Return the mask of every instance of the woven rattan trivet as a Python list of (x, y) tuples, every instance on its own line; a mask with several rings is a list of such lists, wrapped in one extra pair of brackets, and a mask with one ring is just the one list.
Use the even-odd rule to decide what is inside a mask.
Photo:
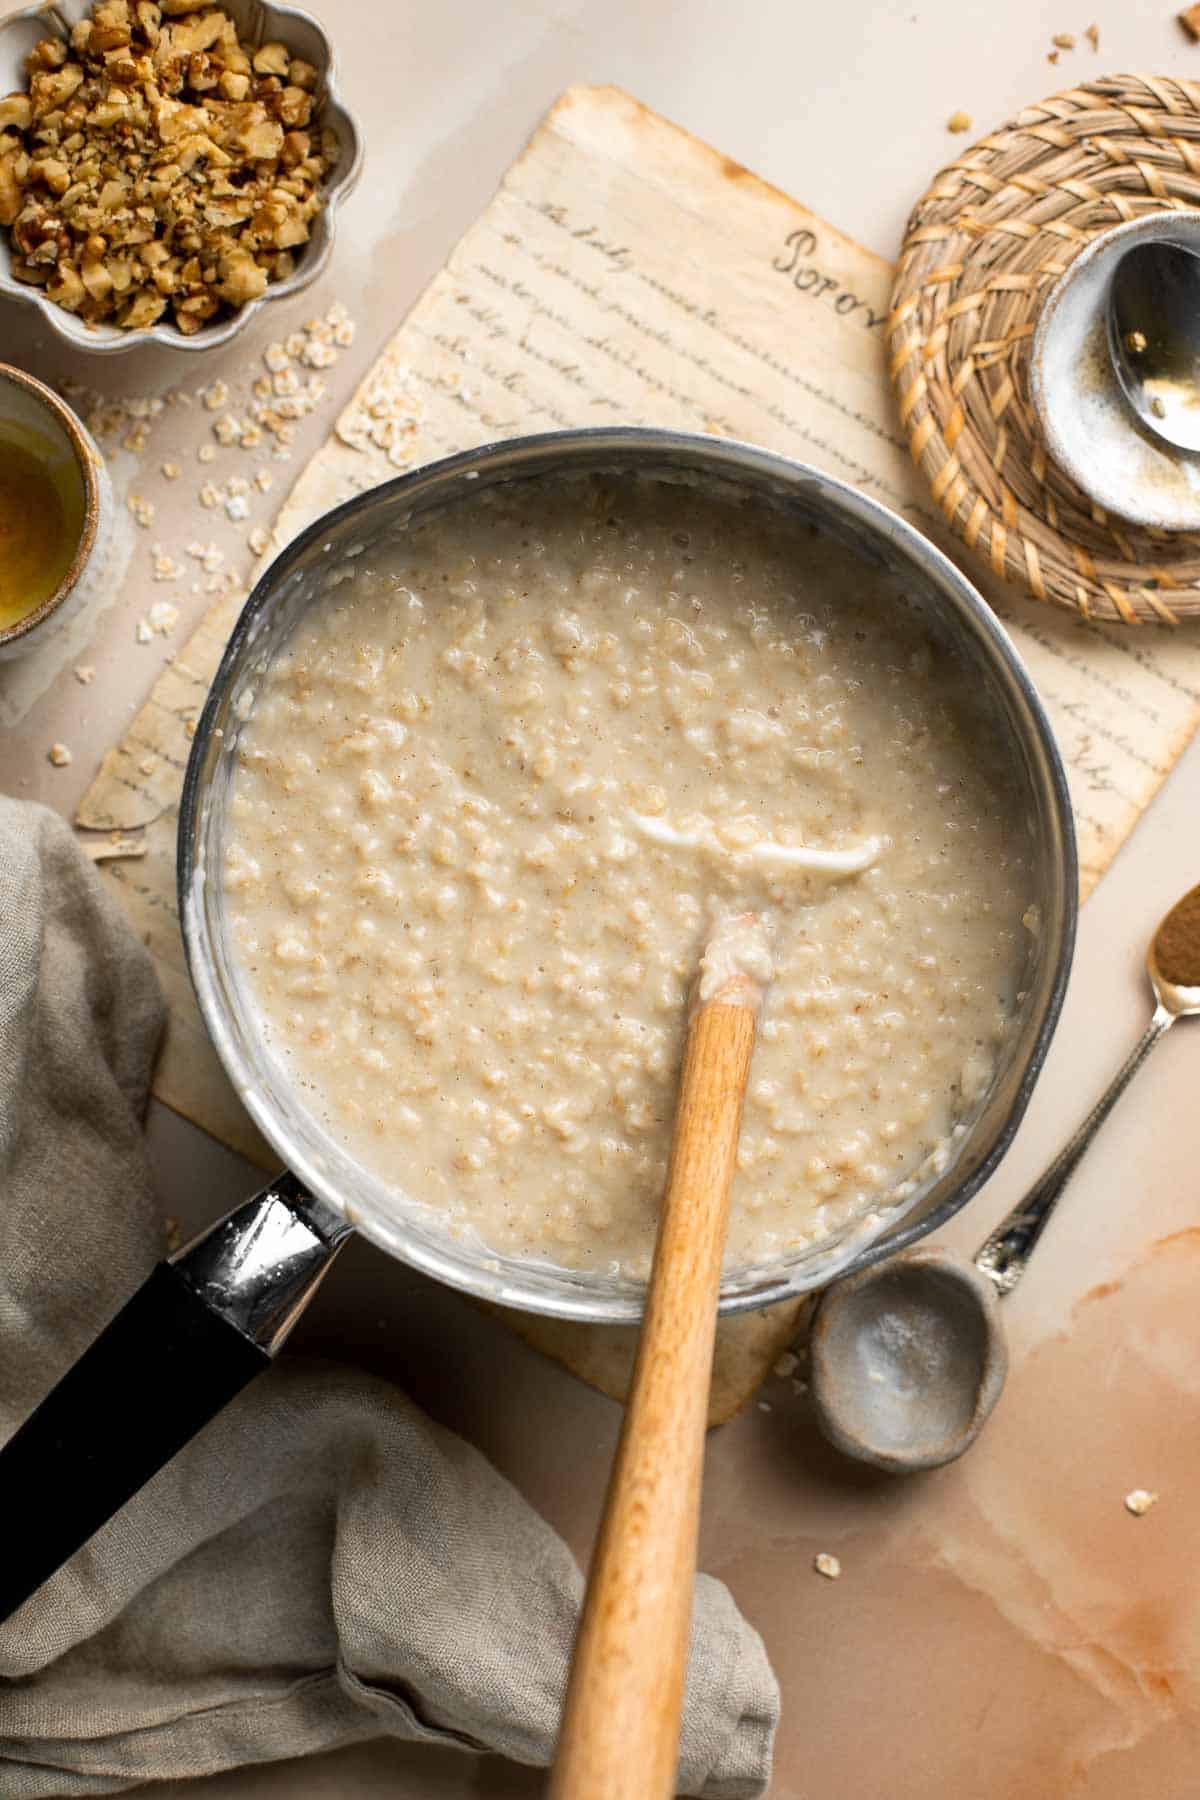
[(1049, 458), (1028, 395), (1028, 360), (1039, 308), (1058, 276), (1093, 236), (1115, 224), (1163, 209), (1200, 208), (1200, 84), (1166, 78), (1120, 75), (1081, 84), (1024, 111), (1007, 125), (987, 135), (941, 172), (912, 214), (897, 272), (889, 321), (890, 369), (913, 456), (948, 522), (1001, 576), (1035, 596), (1100, 618), (1171, 623), (1200, 616), (1200, 535), (1155, 533), (1105, 516)]

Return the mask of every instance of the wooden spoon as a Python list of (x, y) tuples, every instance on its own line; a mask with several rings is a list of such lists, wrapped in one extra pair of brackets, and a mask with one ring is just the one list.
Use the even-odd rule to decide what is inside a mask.
[[(715, 937), (705, 954), (690, 1016), (670, 1160), (636, 1364), (577, 1634), (551, 1788), (552, 1800), (612, 1800), (635, 1793), (638, 1800), (665, 1800), (675, 1792), (679, 1727), (687, 1659), (709, 1389), (730, 1193), (745, 1092), (762, 998), (765, 944), (756, 960), (718, 955)], [(735, 925), (758, 931), (752, 916), (744, 915)]]

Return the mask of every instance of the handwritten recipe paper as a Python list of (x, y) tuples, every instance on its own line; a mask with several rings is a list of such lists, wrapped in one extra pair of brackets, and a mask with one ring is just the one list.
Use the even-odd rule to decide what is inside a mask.
[[(945, 533), (897, 429), (883, 360), (890, 268), (778, 191), (613, 89), (573, 88), (561, 99), (377, 361), (322, 450), (299, 478), (276, 526), (276, 549), (335, 503), (432, 458), (502, 437), (581, 425), (646, 423), (743, 438), (812, 463), (852, 483), (910, 519), (969, 568), (1015, 636), (1052, 719), (1067, 766), (1080, 837), (1083, 892), (1091, 890), (1200, 721), (1200, 633), (1094, 625), (999, 590)], [(155, 1083), (160, 1098), (231, 1145), (269, 1165), (272, 1160), (225, 1081), (192, 1002), (174, 910), (174, 839), (179, 785), (194, 723), (237, 609), (228, 599), (208, 617), (157, 685), (125, 740), (110, 752), (77, 817), (85, 828), (143, 832), (145, 856), (105, 865), (157, 960), (171, 1008), (171, 1030)]]

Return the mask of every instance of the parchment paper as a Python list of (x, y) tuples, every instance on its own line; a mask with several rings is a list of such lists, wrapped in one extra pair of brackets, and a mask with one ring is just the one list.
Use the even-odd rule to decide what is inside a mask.
[[(1050, 713), (1066, 763), (1079, 832), (1084, 895), (1093, 887), (1200, 722), (1200, 634), (1098, 626), (1012, 596), (945, 533), (895, 425), (882, 344), (891, 268), (795, 202), (613, 88), (573, 88), (563, 96), (374, 365), (324, 447), (298, 479), (275, 526), (276, 549), (334, 504), (435, 456), (525, 432), (603, 423), (649, 423), (743, 438), (791, 454), (844, 478), (909, 518), (968, 569), (1012, 631)], [(125, 739), (109, 752), (76, 817), (81, 827), (144, 833), (145, 856), (103, 864), (157, 958), (172, 1020), (154, 1091), (169, 1105), (266, 1167), (273, 1161), (227, 1084), (195, 1010), (183, 960), (174, 903), (174, 839), (179, 786), (194, 723), (237, 607), (226, 599), (210, 614), (160, 681)], [(777, 1353), (781, 1331), (770, 1330), (752, 1362), (756, 1376)], [(606, 1360), (596, 1382), (610, 1390), (621, 1385)], [(580, 1346), (555, 1346), (578, 1367)]]

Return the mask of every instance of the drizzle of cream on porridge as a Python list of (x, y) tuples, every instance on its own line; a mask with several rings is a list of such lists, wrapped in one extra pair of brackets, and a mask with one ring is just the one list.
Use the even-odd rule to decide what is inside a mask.
[(359, 557), (356, 570), (312, 604), (267, 672), (241, 736), (225, 834), (225, 879), (242, 968), (271, 1044), (332, 1134), (380, 1177), (502, 1253), (633, 1275), (648, 1268), (665, 1170), (689, 991), (715, 919), (753, 911), (768, 932), (774, 976), (764, 1004), (740, 1143), (727, 1260), (732, 1269), (795, 1253), (891, 1201), (920, 1170), (937, 1166), (989, 1083), (1025, 965), (1030, 841), (954, 662), (930, 642), (891, 581), (816, 531), (679, 484), (594, 478), (487, 491)]

